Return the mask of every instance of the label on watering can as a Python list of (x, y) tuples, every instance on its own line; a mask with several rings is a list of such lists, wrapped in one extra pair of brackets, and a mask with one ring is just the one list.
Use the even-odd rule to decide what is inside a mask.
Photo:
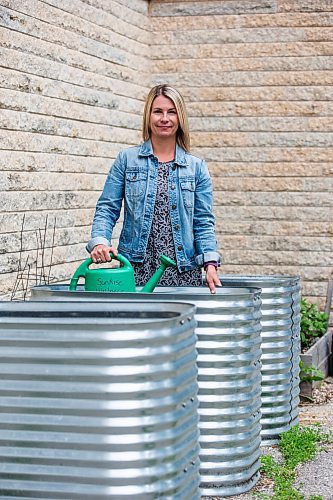
[(105, 292), (111, 292), (113, 293), (121, 291), (127, 291), (129, 286), (124, 284), (123, 280), (110, 278), (108, 279), (101, 278), (97, 278), (96, 282), (96, 286), (95, 290)]
[(119, 269), (107, 270), (103, 270), (103, 273), (94, 271), (87, 273), (85, 287), (85, 291), (93, 291), (114, 293), (121, 292), (135, 292), (136, 290), (134, 276), (121, 268)]

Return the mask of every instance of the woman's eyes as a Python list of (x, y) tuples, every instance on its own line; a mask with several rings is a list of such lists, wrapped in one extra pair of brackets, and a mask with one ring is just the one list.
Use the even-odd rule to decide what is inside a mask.
[[(153, 110), (154, 115), (155, 114), (160, 114), (164, 112), (161, 110)], [(176, 114), (176, 110), (170, 110), (166, 113), (171, 114)]]

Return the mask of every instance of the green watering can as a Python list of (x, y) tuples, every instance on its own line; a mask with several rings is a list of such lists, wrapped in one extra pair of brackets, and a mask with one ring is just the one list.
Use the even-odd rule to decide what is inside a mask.
[[(84, 261), (75, 272), (70, 283), (70, 290), (76, 290), (79, 278), (82, 277), (85, 279), (85, 291), (112, 292), (110, 293), (125, 292), (136, 292), (136, 287), (133, 268), (130, 262), (123, 256), (119, 254), (115, 257), (110, 253), (112, 257), (120, 262), (121, 266), (117, 268), (88, 269), (93, 262), (91, 258)], [(144, 287), (139, 291), (143, 293), (151, 293), (158, 283), (167, 267), (176, 267), (176, 262), (162, 254), (160, 257), (160, 266)]]

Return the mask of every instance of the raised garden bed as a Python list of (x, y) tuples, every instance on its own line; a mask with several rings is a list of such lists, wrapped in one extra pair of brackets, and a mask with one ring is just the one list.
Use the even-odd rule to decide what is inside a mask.
[[(304, 353), (299, 356), (304, 367), (314, 367), (322, 372), (326, 378), (327, 376), (332, 375), (332, 356), (333, 334), (333, 328), (329, 327), (326, 333), (321, 338)], [(314, 388), (320, 384), (320, 381), (314, 380), (303, 382), (300, 383), (300, 389), (301, 395), (310, 398), (312, 397)]]
[(314, 389), (320, 384), (323, 379), (333, 374), (333, 328), (330, 319), (331, 308), (333, 292), (333, 281), (331, 278), (328, 282), (325, 308), (324, 312), (319, 311), (318, 307), (305, 299), (301, 301), (301, 334), (302, 354), (300, 355), (301, 365), (301, 380), (306, 376), (306, 380), (301, 381), (300, 385), (300, 394), (306, 398), (312, 398)]

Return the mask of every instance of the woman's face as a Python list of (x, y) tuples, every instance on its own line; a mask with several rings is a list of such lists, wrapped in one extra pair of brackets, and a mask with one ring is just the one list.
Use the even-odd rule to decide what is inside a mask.
[(165, 138), (176, 137), (176, 133), (179, 125), (178, 115), (173, 101), (164, 95), (160, 95), (155, 98), (152, 106), (150, 118), (150, 122), (151, 136), (158, 138)]

